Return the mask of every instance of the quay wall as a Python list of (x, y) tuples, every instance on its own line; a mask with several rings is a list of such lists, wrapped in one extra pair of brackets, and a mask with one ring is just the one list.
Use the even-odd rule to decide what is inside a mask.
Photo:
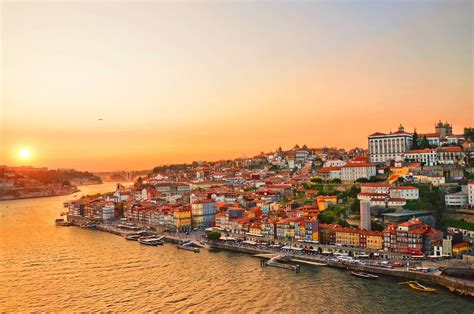
[[(287, 253), (283, 253), (286, 255), (303, 260), (323, 262), (332, 267), (344, 269), (348, 267), (355, 270), (364, 271), (380, 275), (393, 276), (432, 283), (445, 287), (451, 291), (462, 295), (474, 297), (474, 281), (439, 275), (431, 273), (425, 273), (413, 271), (409, 271), (405, 269), (395, 268), (385, 268), (363, 265), (350, 265), (324, 260), (320, 258), (310, 256), (294, 255)], [(211, 248), (223, 249), (242, 253), (253, 254), (275, 253), (273, 251), (247, 247), (236, 246), (213, 241), (209, 244)]]

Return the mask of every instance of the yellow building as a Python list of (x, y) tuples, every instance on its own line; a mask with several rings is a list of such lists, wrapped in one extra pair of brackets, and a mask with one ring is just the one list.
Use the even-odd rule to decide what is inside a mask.
[(329, 206), (331, 204), (337, 204), (337, 197), (335, 196), (318, 196), (316, 199), (317, 204), (320, 211), (322, 211), (326, 210)]
[(189, 231), (191, 228), (191, 210), (184, 208), (178, 208), (173, 211), (174, 224), (177, 231)]
[(395, 182), (401, 177), (408, 174), (409, 172), (409, 168), (406, 166), (402, 167), (391, 167), (390, 169), (392, 174), (391, 175), (388, 180), (389, 185), (390, 184), (392, 184)]
[(366, 248), (376, 250), (381, 250), (383, 247), (383, 233), (379, 234), (367, 234), (366, 241)]
[(345, 228), (337, 228), (336, 230), (335, 228), (336, 240), (336, 244), (339, 245), (343, 245), (355, 247), (359, 247), (360, 242), (359, 241), (359, 229)]
[(452, 250), (453, 254), (458, 255), (456, 254), (461, 254), (469, 251), (470, 246), (469, 243), (465, 242), (461, 242), (461, 243), (456, 244), (452, 246)]
[(262, 225), (259, 223), (251, 223), (249, 227), (249, 233), (253, 234), (251, 235), (261, 236), (262, 234)]

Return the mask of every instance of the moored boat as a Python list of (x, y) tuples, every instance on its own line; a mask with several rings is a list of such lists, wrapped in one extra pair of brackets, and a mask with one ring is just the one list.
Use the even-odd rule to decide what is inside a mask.
[(398, 284), (408, 284), (411, 288), (415, 290), (424, 292), (428, 292), (432, 293), (437, 291), (437, 289), (428, 287), (425, 286), (416, 281), (410, 281), (406, 282), (402, 282)]
[(185, 245), (178, 245), (177, 248), (180, 249), (191, 251), (196, 252), (194, 253), (199, 253), (200, 251), (200, 249), (199, 248)]
[(355, 271), (351, 271), (350, 273), (355, 276), (367, 279), (375, 279), (379, 277), (376, 275), (370, 274), (368, 273)]
[(149, 239), (138, 239), (138, 241), (140, 244), (152, 246), (156, 246), (158, 245), (158, 241)]
[(71, 226), (71, 223), (63, 219), (56, 219), (55, 222), (56, 225), (59, 226)]
[(132, 234), (130, 235), (126, 235), (125, 238), (127, 240), (134, 241), (138, 241), (140, 239), (141, 235), (137, 234)]
[(154, 236), (150, 236), (148, 237), (140, 237), (138, 240), (139, 243), (146, 245), (155, 246), (159, 245), (163, 245), (165, 243), (159, 238)]
[(84, 228), (96, 228), (96, 224), (94, 223), (84, 223), (79, 225), (81, 226), (79, 227)]

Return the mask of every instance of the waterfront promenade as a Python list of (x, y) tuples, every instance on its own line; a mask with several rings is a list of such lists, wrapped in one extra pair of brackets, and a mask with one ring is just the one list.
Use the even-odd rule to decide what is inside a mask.
[[(393, 276), (437, 284), (446, 287), (451, 291), (463, 295), (474, 297), (474, 281), (470, 280), (445, 276), (438, 270), (426, 273), (418, 271), (409, 270), (406, 264), (402, 267), (387, 267), (387, 257), (391, 262), (400, 261), (404, 261), (403, 256), (398, 256), (382, 255), (376, 258), (352, 261), (338, 259), (332, 254), (339, 252), (348, 252), (347, 248), (343, 248), (335, 246), (318, 245), (326, 250), (330, 249), (331, 253), (323, 255), (315, 251), (310, 252), (301, 250), (288, 249), (266, 246), (257, 246), (240, 242), (241, 243), (233, 243), (220, 240), (211, 241), (207, 240), (208, 244), (207, 248), (214, 249), (219, 249), (255, 255), (258, 254), (276, 254), (283, 255), (290, 259), (297, 259), (301, 261), (307, 261), (309, 265), (312, 262), (328, 264), (326, 266), (342, 269), (350, 268), (356, 270), (364, 271), (387, 276)], [(197, 232), (187, 235), (181, 233), (161, 232), (152, 231), (144, 226), (140, 226), (139, 230), (149, 230), (149, 232), (159, 235), (163, 235), (166, 242), (177, 244), (181, 244), (187, 241), (203, 241), (205, 238), (202, 232)], [(119, 227), (120, 222), (115, 222), (110, 224), (98, 224), (96, 227), (97, 230), (106, 232), (121, 236), (135, 233), (138, 230), (125, 230)], [(68, 217), (69, 221), (78, 226), (89, 220), (81, 218)], [(421, 266), (421, 261), (405, 260), (412, 267), (417, 266)], [(430, 263), (436, 267), (436, 262)]]
[[(282, 254), (292, 259), (297, 259), (311, 262), (324, 263), (331, 267), (345, 269), (350, 268), (356, 270), (374, 273), (381, 275), (393, 276), (437, 284), (445, 287), (454, 292), (464, 295), (474, 297), (474, 280), (444, 276), (439, 270), (432, 272), (425, 273), (425, 272), (409, 270), (407, 266), (399, 267), (394, 267), (388, 268), (378, 260), (368, 260), (361, 262), (340, 261), (335, 258), (314, 253), (309, 254), (304, 252), (291, 250), (284, 250), (273, 248), (258, 248), (250, 245), (242, 244), (226, 243), (222, 241), (210, 241), (210, 247), (216, 249), (221, 249), (250, 254), (254, 255), (267, 253)], [(421, 262), (416, 262), (410, 261), (410, 266), (421, 265)]]

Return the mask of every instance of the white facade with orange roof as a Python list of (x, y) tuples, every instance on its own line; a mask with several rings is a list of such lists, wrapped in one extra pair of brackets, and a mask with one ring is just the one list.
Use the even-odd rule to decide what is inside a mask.
[(474, 207), (474, 181), (468, 183), (468, 203), (470, 207)]
[(376, 166), (371, 163), (349, 163), (342, 167), (341, 168), (341, 180), (346, 181), (355, 181), (360, 178), (365, 178), (369, 179), (371, 177), (376, 175)]
[(411, 186), (395, 186), (390, 188), (390, 197), (395, 198), (403, 198), (409, 200), (414, 200), (419, 199), (419, 189), (415, 187)]
[(437, 165), (438, 162), (437, 157), (436, 151), (434, 149), (426, 148), (425, 149), (413, 150), (408, 151), (404, 154), (404, 158), (409, 161), (412, 162), (418, 162), (423, 164), (427, 166), (432, 166)]
[(413, 140), (413, 134), (405, 132), (403, 127), (401, 124), (397, 132), (387, 134), (383, 133), (377, 132), (373, 134), (369, 135), (368, 139), (369, 159), (370, 162), (379, 163), (384, 163), (388, 160), (394, 160), (395, 158), (411, 148)]

